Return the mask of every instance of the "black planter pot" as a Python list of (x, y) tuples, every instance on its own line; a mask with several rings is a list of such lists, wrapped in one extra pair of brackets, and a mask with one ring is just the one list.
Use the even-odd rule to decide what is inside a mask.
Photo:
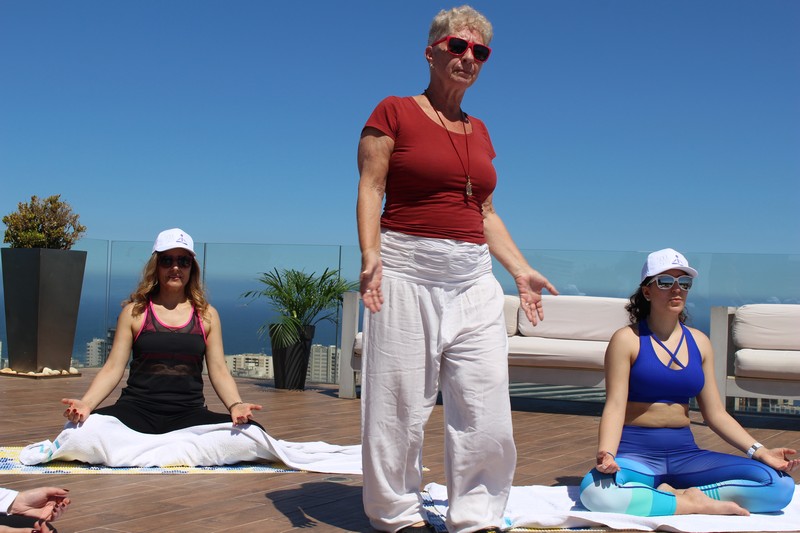
[(315, 332), (315, 326), (305, 326), (301, 332), (299, 341), (287, 347), (276, 347), (272, 341), (272, 357), (274, 369), (275, 387), (279, 389), (304, 390), (313, 337)]
[(45, 367), (55, 370), (66, 370), (70, 368), (87, 252), (80, 251), (52, 249), (2, 248), (2, 265), (9, 367), (19, 373), (28, 372), (39, 372)]

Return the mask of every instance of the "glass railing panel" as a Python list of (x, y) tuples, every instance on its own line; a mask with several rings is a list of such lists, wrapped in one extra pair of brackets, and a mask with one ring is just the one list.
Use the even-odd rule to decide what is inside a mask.
[[(281, 269), (296, 269), (311, 273), (321, 274), (325, 269), (335, 270), (339, 268), (340, 247), (336, 246), (217, 244), (205, 244), (205, 281), (210, 301), (218, 310), (222, 321), (226, 354), (257, 353), (271, 353), (269, 339), (266, 334), (261, 335), (257, 332), (265, 324), (271, 323), (278, 315), (266, 299), (262, 298), (255, 299), (242, 297), (244, 293), (251, 290), (259, 290), (264, 287), (258, 280), (262, 273)], [(324, 321), (317, 324), (314, 340), (314, 344), (338, 345), (338, 324)]]
[[(686, 303), (691, 325), (709, 334), (711, 306), (738, 306), (750, 303), (800, 303), (800, 254), (733, 254), (687, 253), (687, 258), (699, 274)], [(543, 250), (523, 250), (526, 259), (550, 280), (562, 294), (619, 297), (627, 298), (635, 292), (647, 252), (622, 252)], [(512, 277), (495, 261), (495, 274), (507, 294), (515, 294), (517, 290)]]
[[(361, 269), (358, 246), (338, 246), (196, 243), (197, 258), (202, 267), (210, 301), (219, 311), (223, 326), (226, 354), (271, 352), (268, 337), (258, 335), (259, 327), (271, 320), (275, 314), (265, 300), (249, 300), (240, 296), (246, 291), (259, 289), (259, 274), (274, 268), (293, 268), (320, 273), (326, 268), (339, 269), (346, 280), (357, 281)], [(750, 303), (800, 303), (800, 254), (731, 254), (686, 252), (688, 259), (701, 272), (688, 299), (692, 325), (708, 334), (710, 307), (719, 305), (738, 306)], [(134, 289), (152, 249), (151, 242), (81, 239), (74, 248), (87, 251), (87, 262), (73, 356), (82, 361), (86, 358), (87, 345), (94, 339), (106, 339), (109, 329), (114, 327), (121, 308), (120, 304)], [(634, 291), (647, 253), (630, 251), (522, 250), (529, 262), (548, 277), (563, 294), (627, 297)], [(314, 343), (324, 345), (340, 345), (338, 318), (336, 324), (319, 324)], [(516, 293), (516, 287), (510, 275), (495, 260), (495, 274), (506, 293)], [(0, 341), (6, 346), (5, 309), (0, 307)]]

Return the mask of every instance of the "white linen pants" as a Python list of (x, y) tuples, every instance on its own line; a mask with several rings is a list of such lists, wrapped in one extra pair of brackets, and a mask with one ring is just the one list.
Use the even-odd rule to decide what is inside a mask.
[(445, 420), (445, 467), (449, 506), (446, 523), (450, 532), (467, 532), (501, 524), (516, 465), (508, 385), (507, 338), (503, 316), (503, 292), (492, 273), (488, 247), (451, 240), (419, 238), (385, 230), (382, 235), (383, 282), (384, 303), (378, 313), (368, 313), (364, 326), (362, 389), (363, 500), (366, 513), (375, 529), (391, 532), (425, 519), (420, 496), (424, 427), (435, 404), (438, 390), (442, 390)]

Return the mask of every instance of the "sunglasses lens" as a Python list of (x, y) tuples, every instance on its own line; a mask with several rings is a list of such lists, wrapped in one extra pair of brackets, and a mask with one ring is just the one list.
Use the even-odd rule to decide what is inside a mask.
[(473, 54), (476, 61), (485, 62), (488, 58), (490, 54), (491, 50), (487, 47), (483, 45), (475, 44), (473, 47)]
[(189, 268), (192, 264), (192, 259), (187, 256), (178, 256), (180, 257), (166, 256), (160, 256), (158, 261), (160, 266), (166, 268), (170, 268), (176, 263), (181, 268)]
[(675, 281), (674, 277), (666, 275), (656, 277), (656, 284), (659, 289), (668, 289), (672, 287)]
[(689, 276), (681, 276), (678, 278), (668, 275), (663, 275), (655, 277), (657, 288), (665, 290), (672, 288), (676, 281), (681, 289), (687, 291), (692, 287), (693, 279)]
[(468, 46), (468, 42), (462, 39), (454, 37), (450, 37), (447, 44), (448, 48), (448, 51), (456, 55), (461, 55), (465, 53)]

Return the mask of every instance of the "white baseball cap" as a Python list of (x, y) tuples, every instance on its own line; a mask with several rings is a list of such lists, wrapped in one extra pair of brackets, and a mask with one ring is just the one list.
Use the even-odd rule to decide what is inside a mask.
[(682, 270), (693, 278), (697, 277), (698, 273), (695, 269), (690, 267), (688, 262), (682, 254), (671, 248), (666, 248), (649, 254), (641, 272), (641, 283), (647, 278), (658, 275), (668, 270), (675, 269)]
[(153, 248), (153, 252), (161, 252), (172, 249), (179, 248), (187, 250), (195, 257), (195, 253), (193, 247), (193, 240), (190, 235), (179, 228), (172, 228), (174, 229), (163, 230), (156, 238)]

